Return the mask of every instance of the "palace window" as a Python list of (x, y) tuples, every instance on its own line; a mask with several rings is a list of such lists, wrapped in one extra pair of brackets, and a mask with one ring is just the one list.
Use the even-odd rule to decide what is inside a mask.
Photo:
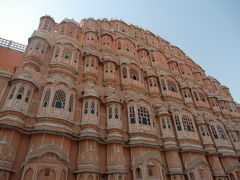
[(161, 79), (161, 85), (163, 90), (167, 90), (167, 89), (166, 85), (165, 80)]
[(130, 78), (134, 80), (139, 80), (139, 79), (137, 71), (133, 70), (130, 70)]
[(198, 95), (196, 91), (193, 91), (193, 95), (196, 101), (199, 101), (199, 99)]
[(112, 119), (113, 115), (111, 114), (113, 114), (112, 109), (112, 107), (109, 107), (108, 110), (108, 118), (111, 119)]
[(88, 114), (88, 101), (86, 101), (84, 107), (84, 114)]
[(25, 98), (25, 102), (28, 103), (29, 101), (30, 96), (31, 92), (32, 91), (28, 90), (27, 95)]
[(189, 116), (185, 115), (182, 116), (182, 120), (183, 126), (185, 131), (194, 132), (194, 129), (193, 125), (192, 120)]
[(93, 100), (91, 103), (91, 114), (95, 114), (95, 104)]
[(219, 139), (215, 126), (211, 125), (210, 126), (211, 130), (213, 135), (215, 139)]
[(140, 168), (137, 168), (136, 171), (136, 178), (142, 178), (142, 173)]
[(71, 95), (69, 99), (69, 110), (68, 108), (69, 112), (71, 112), (73, 111), (73, 95)]
[(16, 90), (16, 86), (14, 86), (13, 85), (12, 90), (8, 99), (12, 99)]
[(170, 130), (171, 126), (170, 123), (170, 119), (168, 118), (161, 118), (162, 126), (163, 129), (165, 129), (169, 128)]
[(130, 117), (130, 122), (131, 124), (135, 124), (136, 123), (135, 110), (133, 106), (131, 106), (129, 107), (129, 111), (130, 115), (129, 113)]
[(44, 175), (45, 176), (50, 176), (50, 169), (48, 167), (46, 170), (45, 168)]
[(220, 138), (224, 140), (227, 140), (227, 137), (225, 133), (223, 128), (221, 127), (223, 126), (217, 125), (217, 128)]
[(117, 105), (115, 108), (115, 119), (119, 119), (119, 111)]
[(239, 142), (239, 138), (238, 138), (236, 133), (234, 132), (231, 133), (231, 137), (234, 143), (235, 142)]
[(57, 90), (55, 93), (52, 104), (53, 107), (58, 108), (65, 108), (66, 97), (66, 93), (62, 90)]
[(205, 102), (206, 101), (205, 97), (203, 93), (199, 92), (199, 96), (202, 101)]
[(24, 87), (20, 87), (18, 91), (17, 98), (18, 99), (22, 99), (22, 97), (24, 93)]
[(177, 92), (175, 93), (179, 92), (177, 91), (177, 87), (175, 83), (176, 82), (170, 81), (172, 80), (167, 80), (168, 89), (173, 92)]
[(175, 122), (177, 129), (177, 130), (181, 131), (182, 129), (181, 123), (179, 119), (178, 115), (175, 115)]
[(200, 129), (200, 133), (201, 131), (202, 136), (206, 136), (206, 134), (204, 129), (201, 125)]
[(127, 68), (124, 66), (122, 69), (122, 74), (123, 78), (127, 78)]
[(138, 112), (139, 124), (150, 125), (151, 125), (149, 113), (147, 109), (143, 107), (139, 107), (138, 110)]

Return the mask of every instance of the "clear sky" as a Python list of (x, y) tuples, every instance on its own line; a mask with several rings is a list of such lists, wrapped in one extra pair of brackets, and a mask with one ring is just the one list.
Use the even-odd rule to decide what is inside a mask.
[(215, 77), (222, 84), (228, 86), (235, 100), (240, 104), (240, 0), (70, 0), (66, 1), (62, 0), (0, 0), (0, 37), (22, 43), (27, 45), (27, 40), (38, 26), (39, 18), (44, 15), (51, 15), (58, 23), (66, 17), (74, 20), (78, 22), (83, 18), (90, 17), (97, 18), (120, 19), (124, 21), (141, 27), (149, 30), (182, 49), (185, 53), (206, 70), (206, 74)]

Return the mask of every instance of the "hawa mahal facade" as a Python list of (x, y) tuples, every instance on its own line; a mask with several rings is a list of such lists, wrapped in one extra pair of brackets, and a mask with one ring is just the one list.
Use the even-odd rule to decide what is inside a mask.
[(20, 66), (11, 73), (0, 69), (0, 180), (7, 180), (181, 180), (240, 180), (240, 165), (239, 161), (240, 151), (240, 110), (238, 105), (232, 98), (228, 88), (222, 85), (215, 79), (206, 75), (204, 70), (177, 47), (150, 32), (117, 20), (105, 20), (83, 19), (80, 23), (67, 19), (58, 24), (50, 16), (43, 16), (40, 20), (38, 29), (34, 31), (30, 38)]

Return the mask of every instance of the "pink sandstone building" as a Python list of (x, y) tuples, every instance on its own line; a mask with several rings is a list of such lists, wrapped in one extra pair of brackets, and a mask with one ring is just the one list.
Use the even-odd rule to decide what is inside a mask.
[[(5, 67), (0, 70), (0, 180), (236, 180), (240, 179), (240, 115), (239, 106), (233, 100), (228, 88), (222, 85), (215, 79), (206, 75), (203, 69), (177, 47), (150, 32), (117, 20), (105, 20), (83, 19), (80, 23), (67, 19), (58, 24), (50, 16), (45, 16), (40, 19), (39, 26), (29, 39), (25, 54), (13, 56), (21, 59), (21, 63), (8, 65), (11, 59), (4, 55), (0, 65)], [(10, 72), (6, 72), (6, 66), (12, 66)], [(20, 64), (17, 69), (12, 67)]]

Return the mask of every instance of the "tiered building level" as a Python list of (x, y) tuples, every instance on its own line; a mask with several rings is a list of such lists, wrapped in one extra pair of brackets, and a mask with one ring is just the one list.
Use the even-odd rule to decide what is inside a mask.
[(45, 16), (40, 19), (39, 27), (31, 36), (21, 65), (13, 74), (0, 70), (0, 170), (0, 180), (140, 180), (240, 180), (240, 165), (239, 161), (240, 149), (240, 115), (237, 105), (233, 100), (228, 88), (222, 85), (215, 79), (206, 75), (203, 69), (186, 55), (178, 48), (149, 32), (135, 26), (116, 20), (104, 20), (84, 19), (79, 24), (71, 20), (66, 19), (58, 24), (50, 16)]

